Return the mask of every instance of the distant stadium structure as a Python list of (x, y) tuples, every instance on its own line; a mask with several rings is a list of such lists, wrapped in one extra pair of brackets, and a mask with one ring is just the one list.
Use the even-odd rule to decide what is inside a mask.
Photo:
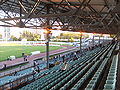
[(6, 41), (8, 41), (10, 38), (10, 34), (11, 36), (10, 31), (10, 27), (4, 27), (4, 35), (3, 39)]

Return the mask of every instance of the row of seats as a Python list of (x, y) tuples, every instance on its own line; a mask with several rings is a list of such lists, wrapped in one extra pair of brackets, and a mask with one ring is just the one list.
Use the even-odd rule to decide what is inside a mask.
[[(43, 81), (49, 81), (50, 84), (50, 81), (49, 80), (51, 80), (51, 78), (53, 78), (54, 77), (55, 78), (56, 77), (56, 79), (59, 77), (54, 76), (54, 73), (52, 74), (53, 75), (53, 77), (49, 78), (48, 76), (51, 76), (51, 74), (50, 75), (47, 75), (48, 79), (45, 80)], [(39, 82), (39, 86), (45, 82), (42, 82), (42, 80), (40, 79), (35, 81), (34, 83), (36, 83)], [(27, 85), (27, 89), (28, 87), (35, 87), (35, 85), (29, 84), (29, 85)], [(64, 73), (57, 74), (57, 76), (63, 75)], [(73, 61), (76, 62), (78, 64), (78, 61), (80, 61), (79, 59), (78, 61)], [(40, 82), (42, 83), (40, 84)], [(95, 53), (95, 52), (92, 52)], [(48, 84), (45, 84), (48, 85)], [(68, 73), (68, 74), (70, 74)], [(50, 79), (48, 80), (48, 79)], [(53, 81), (55, 81), (53, 80)], [(80, 63), (80, 62), (79, 62)], [(74, 65), (74, 64), (73, 64)], [(76, 67), (77, 68), (77, 67)], [(70, 71), (69, 72), (70, 72)], [(43, 78), (44, 78), (44, 77)], [(43, 85), (44, 86), (44, 85)], [(24, 88), (23, 89), (24, 89)], [(34, 88), (35, 89), (35, 88)]]
[[(19, 78), (29, 74), (32, 73), (32, 68), (28, 68), (28, 69), (23, 70), (16, 73), (14, 77), (14, 75), (10, 76), (7, 76), (0, 78), (0, 86), (13, 81)], [(37, 79), (37, 78), (42, 76), (43, 75), (51, 73), (60, 69), (60, 67), (64, 64), (59, 64), (61, 65), (57, 65), (57, 66), (47, 70), (43, 71), (39, 73), (35, 74), (35, 78)], [(46, 67), (46, 64), (44, 63), (37, 66), (41, 69), (42, 69)], [(32, 79), (34, 78), (29, 77), (31, 78), (27, 78), (31, 80)]]
[[(99, 60), (98, 62), (96, 57), (93, 61), (97, 61), (88, 71), (82, 78), (81, 76), (81, 79), (73, 86), (71, 90), (78, 90), (82, 85), (85, 81), (86, 79), (87, 81), (87, 77), (88, 79), (95, 70), (97, 66), (98, 67), (99, 66), (101, 61)], [(75, 82), (76, 80), (75, 81), (73, 76), (73, 78), (60, 89), (62, 90), (67, 90), (68, 87), (73, 84), (74, 80)], [(75, 76), (75, 77), (79, 78), (79, 75)], [(99, 56), (99, 55), (98, 54), (98, 56)]]
[[(52, 68), (39, 73), (35, 74), (35, 78), (38, 79), (36, 78), (44, 75), (44, 74), (48, 74), (59, 70), (63, 65), (63, 63), (62, 63), (58, 65), (56, 65), (56, 66)], [(96, 49), (88, 53), (87, 54), (86, 56), (89, 56), (90, 59), (90, 56), (88, 55), (91, 55), (91, 54), (96, 52), (101, 49), (99, 48)], [(75, 63), (79, 63), (77, 61), (73, 62), (70, 60), (68, 60), (68, 62), (71, 66), (77, 64)], [(81, 57), (79, 58), (81, 62), (87, 57), (82, 58)], [(87, 59), (88, 59), (89, 58), (87, 58)]]
[[(63, 74), (61, 75), (63, 76), (58, 77), (57, 76), (55, 80), (55, 77), (52, 81), (52, 83), (47, 83), (47, 85), (42, 85), (41, 88), (42, 90), (42, 88), (47, 89), (48, 89), (58, 83), (60, 84), (58, 85), (56, 86), (59, 87), (59, 85), (60, 85), (68, 80), (79, 72), (82, 68), (86, 66), (88, 68), (86, 65), (86, 63), (80, 66), (77, 66), (72, 68), (71, 67), (69, 71)], [(85, 68), (83, 71), (85, 71), (87, 69)], [(89, 66), (93, 64), (91, 63), (90, 63)], [(62, 83), (60, 83), (60, 82), (61, 82)], [(46, 86), (46, 87), (45, 88), (45, 86)]]
[(85, 89), (86, 90), (94, 90), (97, 83), (99, 79), (100, 78), (104, 68), (108, 60), (108, 58), (106, 58), (102, 63), (95, 74), (92, 78), (89, 83)]
[[(87, 72), (82, 78), (81, 76), (81, 79), (73, 86), (71, 90), (78, 90), (85, 81), (86, 79), (87, 81), (87, 79), (93, 72), (100, 63), (100, 61), (97, 61)], [(68, 85), (67, 83), (63, 88), (63, 89), (61, 87), (61, 90), (65, 90), (67, 89), (66, 86), (69, 85), (70, 85), (68, 81)], [(76, 77), (78, 77), (77, 75)]]
[[(93, 77), (90, 81), (85, 89), (86, 90), (95, 90), (95, 88), (100, 79), (101, 76), (104, 70), (106, 65), (107, 65), (108, 59), (111, 57), (107, 57), (104, 59), (103, 58), (111, 53), (112, 53), (116, 45), (116, 43), (112, 48), (112, 46), (108, 49), (106, 53), (107, 55), (103, 54), (103, 57), (102, 56), (101, 60), (104, 60), (100, 66), (97, 71)], [(109, 51), (110, 49), (110, 53)], [(108, 51), (108, 54), (107, 53)]]
[(106, 82), (104, 88), (104, 90), (115, 90), (116, 82), (117, 75), (117, 71), (118, 59), (118, 55), (115, 55), (113, 58), (113, 60), (108, 74)]
[[(82, 70), (79, 71), (79, 68), (76, 70), (76, 74), (74, 75), (75, 72), (72, 73), (70, 74), (65, 78), (53, 87), (53, 86), (51, 90), (57, 90), (59, 87), (63, 86), (65, 84), (65, 86), (63, 87), (63, 89), (68, 88), (73, 82), (76, 81), (77, 79), (87, 72), (86, 71), (88, 71), (88, 70), (91, 66), (94, 65), (94, 62), (89, 63), (87, 66), (84, 67)], [(66, 82), (67, 82), (67, 83)], [(66, 84), (65, 83), (66, 83)]]
[(17, 80), (15, 79), (19, 77), (17, 76), (7, 76), (5, 77), (0, 79), (0, 86), (5, 85), (3, 84), (8, 83), (12, 81)]
[[(25, 88), (29, 89), (30, 90), (31, 89), (35, 89), (36, 87), (41, 88), (38, 86), (44, 87), (45, 86), (50, 83), (56, 79), (60, 77), (64, 74), (66, 73), (64, 72), (55, 72), (57, 73), (50, 74), (45, 77), (41, 78), (30, 84), (25, 87), (22, 88), (22, 90)], [(69, 72), (70, 72), (70, 71), (69, 70)], [(37, 86), (37, 84), (38, 84), (38, 85)], [(41, 86), (41, 85), (42, 85), (43, 86)], [(32, 88), (32, 87), (33, 87), (34, 88)]]
[[(29, 68), (18, 72), (17, 73), (10, 76), (7, 76), (0, 78), (0, 86), (4, 85), (4, 84), (17, 80), (15, 79), (19, 79), (19, 78), (29, 74), (33, 72), (32, 68)], [(42, 71), (42, 72), (36, 74), (35, 77), (36, 78), (41, 76), (45, 74), (51, 73), (60, 69), (61, 65), (62, 64), (58, 65), (57, 66), (52, 68), (52, 69)], [(44, 63), (37, 66), (41, 69), (42, 69), (46, 67), (46, 64)], [(30, 78), (27, 79), (34, 79), (30, 77)]]
[[(52, 90), (56, 89), (54, 90), (60, 89), (58, 88), (64, 89), (60, 87), (62, 87), (64, 85), (64, 83), (66, 87), (69, 84), (71, 84), (67, 82), (71, 81), (72, 78), (75, 78), (72, 80), (76, 80), (79, 75), (82, 77), (80, 73), (82, 70), (83, 75), (87, 76), (88, 77), (90, 73), (88, 70), (91, 69), (89, 70), (92, 72), (93, 69), (95, 69), (96, 65), (95, 63), (94, 65), (95, 61), (97, 63), (96, 60), (99, 59), (100, 56), (106, 52), (104, 51), (107, 51), (111, 45), (109, 45), (103, 48), (99, 48), (101, 47), (94, 49), (96, 50), (93, 50), (83, 57), (80, 57), (78, 60), (74, 61), (69, 61), (70, 67), (70, 69), (65, 71), (64, 72), (60, 71), (57, 70), (56, 72), (52, 72), (52, 69), (51, 70), (52, 73), (47, 73), (49, 74), (37, 80), (30, 84), (29, 84), (19, 90), (27, 89), (28, 90), (43, 90), (54, 89)], [(90, 66), (88, 67), (87, 68), (87, 63)], [(88, 71), (88, 73), (86, 75), (84, 74)], [(90, 68), (93, 65), (94, 68)], [(98, 61), (99, 63), (102, 61)], [(56, 65), (54, 68), (57, 67)], [(98, 63), (97, 65), (99, 65)], [(65, 83), (67, 83), (66, 85)], [(61, 65), (62, 67), (62, 64)]]
[[(16, 79), (20, 79), (19, 78), (29, 74), (32, 73), (32, 68), (28, 68), (28, 69), (23, 70), (16, 73), (10, 76), (7, 76), (0, 78), (0, 86), (5, 84), (16, 80)], [(44, 65), (40, 65), (39, 68), (42, 66)], [(43, 72), (43, 74), (45, 73), (47, 72)]]
[[(84, 68), (82, 69), (82, 73), (80, 73), (78, 72), (78, 75), (76, 74), (76, 77), (73, 78), (73, 76), (75, 76), (74, 74), (74, 72), (72, 73), (70, 75), (63, 79), (62, 79), (62, 81), (59, 81), (59, 83), (55, 85), (55, 83), (53, 82), (54, 84), (50, 84), (43, 88), (42, 90), (49, 90), (52, 87), (52, 90), (56, 90), (59, 89), (59, 87), (60, 87), (66, 83), (67, 82), (72, 78), (73, 81), (75, 81), (75, 79), (77, 79), (76, 77), (77, 77), (83, 73), (84, 69), (86, 69), (86, 68)], [(65, 88), (67, 88), (67, 86), (70, 86), (67, 84)], [(90, 62), (88, 62), (88, 64), (91, 64)], [(52, 87), (53, 85), (54, 87)], [(96, 58), (97, 59), (97, 58)], [(90, 60), (89, 61), (90, 61)], [(94, 60), (95, 61), (95, 60)], [(56, 82), (57, 83), (57, 82)], [(55, 86), (54, 85), (55, 85)]]
[[(19, 78), (29, 74), (30, 73), (32, 73), (32, 69), (30, 68), (28, 69), (26, 69), (22, 71), (18, 72), (17, 73), (15, 76), (7, 76), (0, 79), (1, 85), (4, 85), (6, 83), (11, 82)], [(37, 79), (39, 77), (45, 74), (48, 74), (53, 72), (59, 70), (62, 64), (58, 65), (57, 66), (52, 68), (53, 69), (46, 70), (37, 74), (35, 74), (35, 77), (33, 77)], [(96, 53), (98, 49), (98, 51), (101, 49), (99, 48), (98, 48), (94, 50), (92, 50), (92, 51), (88, 53), (88, 56), (87, 54), (85, 58), (88, 58), (86, 60), (90, 58), (91, 58), (90, 55), (92, 56), (92, 53)], [(28, 78), (28, 79), (32, 80), (33, 78), (32, 77)], [(80, 63), (83, 61), (84, 61), (84, 57), (81, 61), (81, 62), (79, 62)], [(78, 64), (77, 60), (73, 65), (75, 65), (77, 62)], [(39, 68), (41, 67), (40, 65)], [(71, 61), (70, 63), (72, 63)], [(7, 79), (6, 80), (6, 78), (7, 78)]]

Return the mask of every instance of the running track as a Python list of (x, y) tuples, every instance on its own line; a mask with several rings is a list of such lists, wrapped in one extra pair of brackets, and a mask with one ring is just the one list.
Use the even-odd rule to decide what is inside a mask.
[[(7, 68), (9, 66), (13, 66), (18, 64), (25, 63), (26, 61), (24, 61), (23, 56), (22, 58), (18, 58), (11, 61), (6, 61), (0, 62), (0, 70), (3, 66), (3, 64), (6, 64)], [(65, 47), (67, 48), (57, 49), (59, 50), (54, 50), (49, 52), (49, 55), (52, 55), (61, 53), (72, 50), (76, 49), (76, 47)], [(27, 59), (27, 63), (29, 61), (35, 60), (41, 58), (46, 57), (46, 53), (39, 53), (41, 54), (31, 55), (33, 56), (28, 56)]]

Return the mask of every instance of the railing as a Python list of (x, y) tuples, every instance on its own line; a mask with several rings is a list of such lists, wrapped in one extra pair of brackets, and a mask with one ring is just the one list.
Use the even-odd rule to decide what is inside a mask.
[(9, 82), (5, 84), (0, 86), (0, 90), (5, 90), (12, 89), (20, 85), (21, 83), (21, 85), (25, 83), (30, 83), (33, 79), (34, 81), (34, 73), (32, 73), (27, 75), (26, 75), (19, 78), (13, 81), (9, 81)]
[[(47, 42), (45, 41), (0, 41), (1, 44), (8, 44), (6, 43), (17, 44), (25, 45), (28, 44), (26, 45), (37, 44), (45, 44)], [(50, 44), (71, 44), (71, 42), (50, 42)]]

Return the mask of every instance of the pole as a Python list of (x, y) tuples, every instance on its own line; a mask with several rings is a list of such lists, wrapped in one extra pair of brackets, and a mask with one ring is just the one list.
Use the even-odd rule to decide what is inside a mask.
[(82, 33), (80, 31), (80, 54), (82, 51)]
[(46, 44), (46, 54), (47, 64), (47, 68), (49, 68), (49, 33), (46, 34), (47, 38), (46, 36), (47, 39)]
[(107, 34), (106, 37), (106, 43), (108, 41), (107, 38)]
[(104, 35), (103, 37), (103, 44), (104, 42)]
[[(46, 54), (47, 64), (47, 68), (49, 68), (49, 43), (50, 37), (49, 36), (50, 32), (48, 26), (47, 28), (47, 36), (46, 49)], [(46, 10), (47, 8), (47, 14), (49, 14), (50, 9), (50, 5), (47, 5)], [(49, 18), (47, 18), (46, 23), (49, 27), (50, 22), (48, 21), (50, 21)]]
[[(21, 17), (22, 17), (22, 8), (20, 4), (20, 14), (19, 12), (20, 16)], [(24, 52), (24, 48), (22, 48), (22, 57), (24, 57), (25, 53)], [(22, 42), (23, 46), (25, 43), (24, 42), (26, 41), (22, 41), (23, 43)], [(22, 0), (19, 0), (21, 4), (22, 4)], [(22, 21), (20, 18), (20, 24)], [(21, 25), (20, 26), (21, 28)]]
[(100, 34), (99, 36), (99, 46), (100, 44)]
[(94, 47), (94, 33), (93, 36), (92, 44)]

